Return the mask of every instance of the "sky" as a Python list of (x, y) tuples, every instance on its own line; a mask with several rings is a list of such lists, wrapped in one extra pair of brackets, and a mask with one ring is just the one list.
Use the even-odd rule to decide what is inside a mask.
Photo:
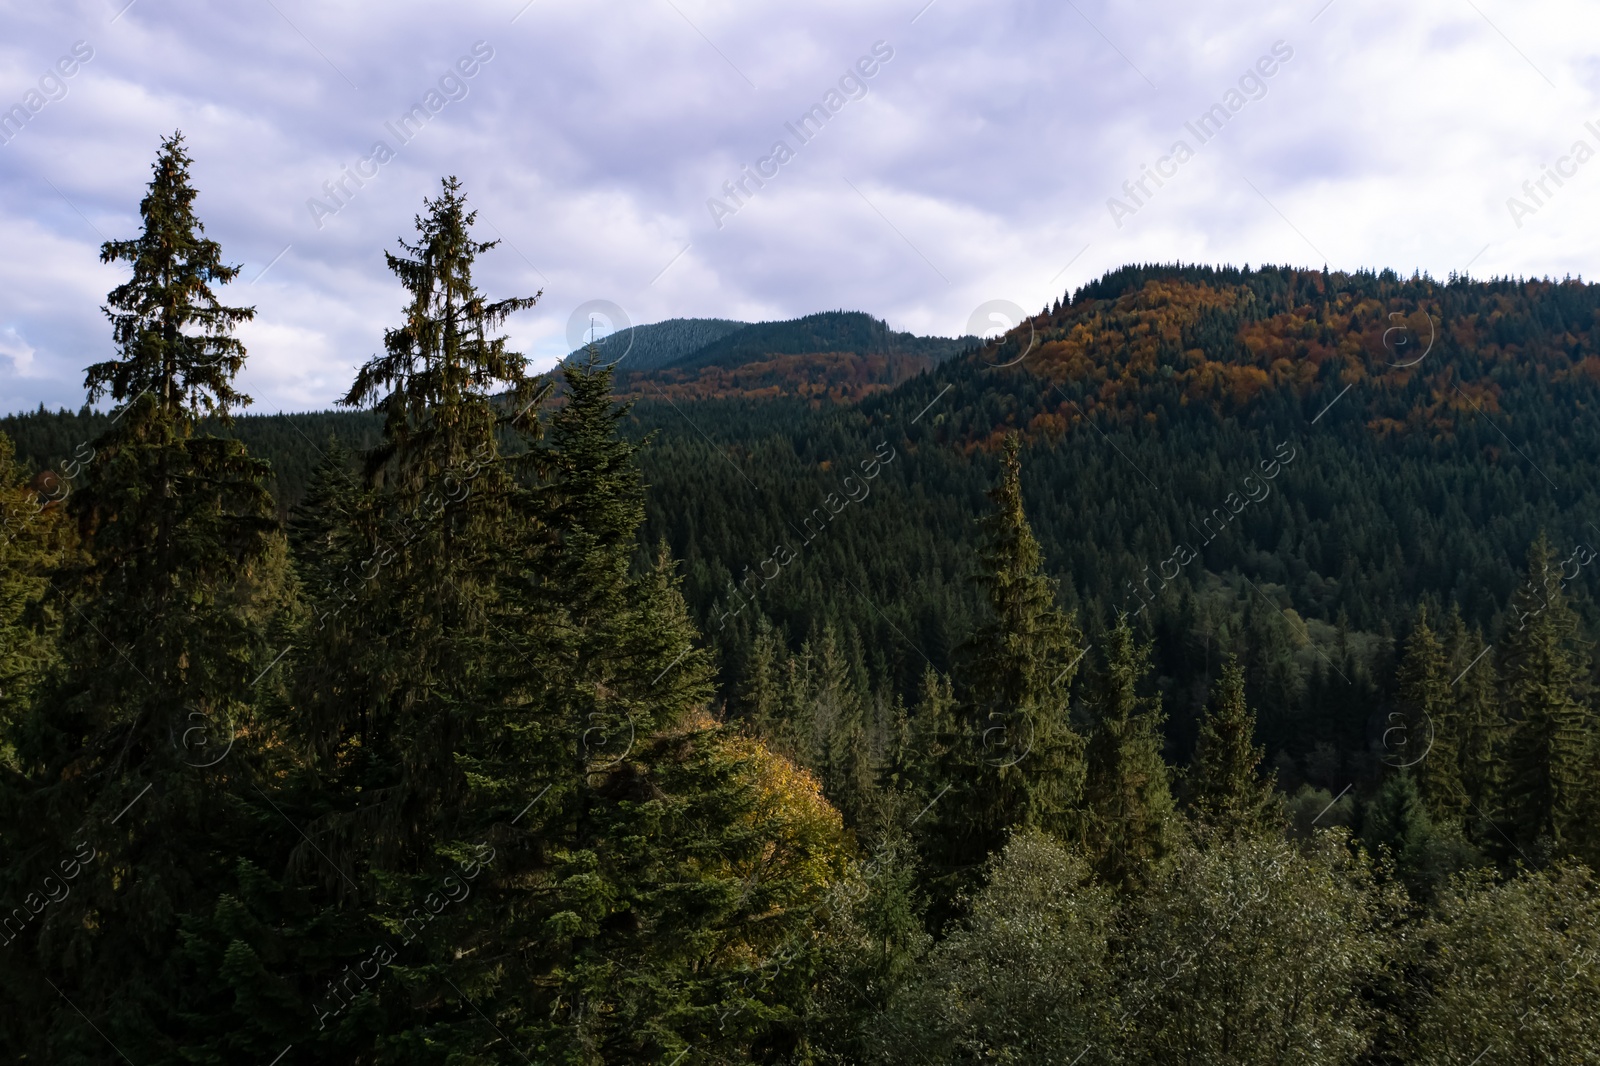
[(1432, 274), (1600, 276), (1600, 7), (1575, 0), (1286, 0), (1272, 5), (1221, 0), (813, 0), (756, 4), (719, 0), (489, 0), (324, 4), (303, 0), (2, 0), (0, 33), (0, 413), (83, 403), (83, 367), (115, 356), (101, 305), (128, 267), (99, 263), (100, 243), (137, 235), (139, 204), (161, 136), (181, 128), (193, 159), (200, 218), (242, 275), (220, 291), (224, 302), (254, 306), (241, 385), (259, 412), (330, 408), (398, 320), (405, 295), (383, 262), (446, 174), (461, 178), (483, 237), (504, 242), (479, 261), (478, 281), (491, 297), (543, 294), (505, 327), (515, 347), (545, 368), (574, 346), (591, 320), (604, 329), (686, 316), (765, 320), (835, 309), (868, 311), (897, 329), (946, 336), (988, 332), (1127, 262), (1265, 263)]

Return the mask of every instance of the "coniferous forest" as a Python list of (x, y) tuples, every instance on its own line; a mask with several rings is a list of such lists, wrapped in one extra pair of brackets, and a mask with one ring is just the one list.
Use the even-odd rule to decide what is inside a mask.
[(1595, 562), (1600, 533), (1600, 288), (1576, 280), (1433, 278), (1266, 267), (1130, 266), (1076, 290), (996, 341), (942, 342), (895, 333), (865, 315), (824, 315), (751, 333), (717, 321), (700, 356), (629, 363), (595, 344), (541, 375), (505, 339), (506, 322), (539, 299), (481, 292), (473, 270), (489, 254), (462, 184), (448, 177), (384, 260), (404, 308), (330, 412), (252, 417), (237, 386), (252, 309), (227, 302), (238, 271), (210, 238), (180, 135), (161, 145), (134, 235), (101, 248), (127, 279), (105, 297), (114, 356), (86, 368), (84, 408), (0, 419), (0, 1059), (25, 1064), (982, 1063), (1600, 1063), (1600, 747)]

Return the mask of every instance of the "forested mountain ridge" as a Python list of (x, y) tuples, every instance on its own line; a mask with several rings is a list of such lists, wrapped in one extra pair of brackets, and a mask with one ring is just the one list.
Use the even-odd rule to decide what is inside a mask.
[[(676, 362), (730, 333), (747, 328), (748, 323), (722, 319), (667, 319), (659, 322), (623, 328), (594, 339), (593, 343), (605, 361), (617, 366), (625, 361), (630, 368), (640, 370), (653, 369)], [(581, 361), (585, 358), (586, 344), (568, 354), (567, 361)]]
[(1528, 387), (1563, 388), (1574, 411), (1594, 411), (1594, 386), (1600, 383), (1600, 287), (1577, 281), (1401, 278), (1391, 271), (1348, 274), (1265, 267), (1255, 270), (1172, 266), (1125, 267), (1089, 284), (1009, 335), (992, 357), (996, 364), (1018, 361), (1054, 384), (1073, 386), (1027, 414), (1028, 428), (1057, 431), (1094, 409), (1119, 421), (1161, 418), (1194, 403), (1241, 415), (1280, 395), (1300, 401), (1310, 418), (1347, 385), (1364, 390), (1342, 419), (1358, 417), (1376, 433), (1419, 431), (1428, 436), (1448, 436), (1476, 414), (1502, 414), (1502, 395)]
[(766, 399), (799, 398), (815, 404), (853, 402), (900, 383), (975, 343), (976, 338), (923, 337), (891, 330), (886, 323), (861, 312), (830, 311), (784, 321), (741, 324), (717, 320), (676, 320), (620, 331), (602, 339), (598, 346), (602, 357), (613, 364), (618, 395), (686, 400), (716, 398)]

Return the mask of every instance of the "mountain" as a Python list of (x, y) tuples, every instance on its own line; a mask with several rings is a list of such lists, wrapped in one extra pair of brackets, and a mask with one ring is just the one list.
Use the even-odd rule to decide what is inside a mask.
[(685, 369), (713, 366), (735, 366), (765, 357), (830, 352), (873, 354), (895, 353), (922, 357), (936, 363), (975, 343), (977, 338), (922, 337), (889, 329), (887, 323), (860, 312), (831, 311), (784, 321), (756, 323), (723, 337), (680, 359), (672, 365)]
[[(596, 341), (603, 362), (625, 364), (631, 369), (641, 370), (658, 368), (678, 361), (731, 333), (747, 328), (747, 323), (730, 320), (706, 318), (675, 318), (651, 324), (631, 327), (613, 333)], [(586, 349), (580, 348), (569, 354), (567, 360), (582, 360)]]
[(787, 396), (813, 403), (853, 401), (889, 389), (978, 342), (976, 338), (923, 337), (891, 330), (886, 323), (861, 312), (832, 311), (784, 321), (743, 324), (711, 319), (678, 319), (622, 331), (605, 338), (599, 345), (602, 358), (616, 363), (616, 386), (620, 395), (685, 400), (717, 398), (774, 399)]
[(967, 581), (1002, 437), (1022, 434), (1024, 499), (1051, 572), (1092, 630), (1126, 610), (1155, 639), (1155, 666), (1180, 752), (1189, 741), (1204, 698), (1203, 677), (1227, 650), (1238, 650), (1269, 747), (1302, 758), (1319, 745), (1362, 753), (1383, 734), (1398, 643), (1423, 603), (1435, 619), (1459, 606), (1469, 626), (1503, 632), (1530, 545), (1544, 532), (1556, 548), (1575, 608), (1591, 628), (1600, 624), (1600, 567), (1591, 566), (1600, 532), (1600, 286), (1569, 280), (1403, 278), (1393, 273), (1151, 266), (1128, 267), (1089, 284), (1001, 339), (852, 405), (639, 402), (633, 417), (658, 436), (644, 458), (650, 487), (648, 539), (664, 539), (685, 568), (685, 591), (698, 619), (726, 651), (730, 684), (755, 654), (762, 618), (797, 643), (830, 627), (860, 647), (862, 673), (908, 700), (928, 663), (947, 670), (980, 611)]

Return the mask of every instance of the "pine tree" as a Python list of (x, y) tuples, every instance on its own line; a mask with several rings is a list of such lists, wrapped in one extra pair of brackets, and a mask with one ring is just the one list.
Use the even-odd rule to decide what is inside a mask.
[(1595, 776), (1586, 764), (1593, 732), (1593, 712), (1586, 704), (1586, 678), (1578, 648), (1578, 621), (1561, 591), (1560, 573), (1547, 540), (1541, 535), (1530, 550), (1526, 580), (1514, 596), (1501, 658), (1503, 698), (1510, 723), (1507, 751), (1506, 807), (1519, 845), (1526, 851), (1542, 842), (1557, 854), (1568, 854), (1586, 836), (1581, 817), (1586, 791)]
[(1064, 840), (1071, 834), (1083, 782), (1083, 741), (1068, 721), (1068, 692), (1082, 654), (1082, 638), (1073, 618), (1058, 608), (1056, 584), (1043, 573), (1042, 554), (1024, 512), (1021, 485), (1020, 441), (1013, 435), (1005, 443), (999, 482), (988, 494), (995, 508), (982, 522), (985, 539), (977, 581), (987, 606), (987, 617), (961, 651), (959, 715), (964, 740), (951, 751), (945, 776), (954, 793), (935, 830), (944, 843), (936, 867), (973, 870), (1002, 845), (1009, 831), (1020, 826), (1034, 827)]
[[(1496, 687), (1496, 664), (1494, 652), (1485, 645), (1481, 632), (1468, 629), (1457, 605), (1453, 605), (1446, 627), (1445, 644), (1451, 678), (1450, 689), (1461, 739), (1459, 755), (1462, 787), (1468, 806), (1468, 820), (1475, 826), (1497, 815), (1503, 792), (1505, 724)], [(1484, 824), (1482, 830), (1498, 837)]]
[(779, 726), (780, 673), (786, 650), (770, 620), (763, 614), (757, 617), (750, 653), (746, 658), (744, 674), (738, 694), (738, 712), (756, 734), (764, 738), (774, 735)]
[[(925, 803), (941, 802), (951, 782), (943, 776), (949, 770), (952, 753), (962, 741), (956, 716), (956, 700), (950, 679), (933, 668), (931, 664), (924, 667), (920, 680), (905, 752), (902, 758), (903, 774)], [(937, 825), (940, 819), (934, 819), (929, 825)]]
[[(439, 943), (467, 952), (466, 967), (439, 964), (497, 1025), (538, 1058), (582, 1063), (672, 1057), (688, 1046), (731, 1047), (768, 1030), (767, 963), (796, 954), (793, 938), (842, 862), (839, 819), (809, 776), (754, 741), (727, 734), (703, 710), (712, 693), (710, 657), (699, 647), (668, 558), (634, 572), (644, 495), (632, 445), (617, 430), (627, 408), (612, 404), (610, 370), (592, 360), (564, 368), (566, 401), (552, 417), (547, 440), (538, 450), (547, 545), (520, 557), (499, 598), (518, 612), (506, 620), (508, 670), (523, 677), (524, 702), (502, 753), (469, 764), (475, 786), (493, 798), (475, 817), (503, 856), (479, 896)], [(731, 981), (754, 958), (758, 970)]]
[(1414, 768), (1417, 789), (1433, 821), (1460, 822), (1467, 813), (1467, 796), (1462, 782), (1461, 761), (1464, 736), (1457, 701), (1453, 697), (1447, 652), (1428, 625), (1424, 608), (1409, 639), (1399, 669), (1400, 722), (1385, 733), (1386, 761), (1396, 766)]
[(864, 702), (851, 666), (831, 626), (826, 626), (816, 644), (812, 721), (814, 733), (811, 745), (826, 793), (851, 826), (861, 825), (870, 805), (876, 777), (872, 763)]
[(1174, 808), (1167, 767), (1162, 757), (1161, 715), (1158, 706), (1137, 692), (1148, 671), (1150, 647), (1137, 644), (1125, 613), (1105, 639), (1103, 666), (1094, 679), (1090, 704), (1095, 719), (1087, 750), (1087, 774), (1084, 791), (1084, 843), (1102, 875), (1117, 885), (1146, 882), (1172, 842)]
[[(85, 545), (83, 556), (58, 568), (51, 583), (64, 604), (60, 668), (42, 685), (17, 738), (18, 763), (31, 779), (16, 812), (35, 836), (23, 853), (38, 857), (10, 872), (35, 882), (78, 842), (96, 856), (92, 867), (28, 932), (31, 962), (129, 1053), (149, 1062), (171, 1053), (183, 1039), (170, 992), (177, 978), (176, 942), (182, 914), (210, 907), (235, 853), (254, 744), (256, 706), (274, 650), (264, 643), (282, 601), (284, 554), (266, 484), (270, 470), (236, 441), (204, 432), (203, 415), (227, 422), (232, 410), (249, 402), (231, 384), (246, 355), (231, 329), (254, 312), (219, 304), (211, 287), (237, 277), (194, 214), (189, 159), (177, 134), (163, 140), (141, 208), (142, 235), (102, 246), (103, 261), (130, 263), (133, 275), (107, 298), (119, 358), (87, 368), (90, 401), (106, 394), (123, 406), (88, 458), (83, 488), (67, 498)], [(81, 1018), (50, 1005), (52, 1022), (34, 1030), (42, 1043), (81, 1026)]]
[(1200, 725), (1189, 784), (1191, 806), (1199, 823), (1227, 834), (1240, 831), (1259, 831), (1282, 822), (1282, 813), (1274, 789), (1275, 775), (1260, 776), (1259, 768), (1266, 750), (1254, 743), (1255, 717), (1246, 704), (1243, 671), (1231, 655), (1213, 689), (1210, 703)]
[[(385, 332), (385, 352), (363, 365), (342, 403), (383, 412), (383, 440), (366, 458), (366, 485), (354, 486), (337, 448), (328, 454), (318, 471), (317, 490), (331, 505), (297, 524), (295, 532), (317, 577), (310, 585), (314, 623), (305, 633), (304, 666), (298, 673), (299, 701), (310, 715), (311, 747), (341, 770), (334, 777), (349, 794), (346, 809), (324, 817), (322, 827), (334, 836), (334, 867), (350, 868), (360, 857), (392, 872), (431, 867), (433, 848), (464, 800), (470, 782), (455, 749), (480, 742), (484, 717), (504, 713), (499, 704), (520, 698), (514, 680), (502, 691), (498, 631), (510, 624), (495, 587), (514, 556), (531, 550), (542, 534), (529, 480), (527, 448), (542, 432), (533, 411), (549, 393), (497, 331), (511, 314), (534, 305), (538, 295), (490, 301), (472, 280), (476, 259), (497, 245), (472, 238), (474, 216), (456, 178), (447, 178), (415, 222), (419, 237), (385, 260), (410, 297), (403, 325)], [(520, 452), (503, 450), (502, 440), (519, 440)]]

